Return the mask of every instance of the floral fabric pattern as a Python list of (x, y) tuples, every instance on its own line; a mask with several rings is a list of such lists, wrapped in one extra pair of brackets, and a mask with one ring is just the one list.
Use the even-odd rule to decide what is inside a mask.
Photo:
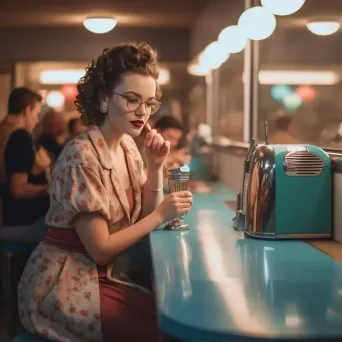
[[(18, 288), (19, 310), (21, 320), (25, 328), (32, 333), (44, 336), (50, 340), (63, 342), (92, 341), (103, 341), (100, 314), (99, 279), (96, 265), (87, 254), (68, 251), (46, 243), (42, 242), (32, 254), (25, 268)], [(127, 135), (123, 137), (121, 144), (125, 152), (134, 195), (134, 209), (130, 211), (126, 191), (122, 185), (108, 148), (98, 127), (94, 126), (68, 143), (59, 157), (54, 168), (50, 188), (50, 208), (46, 216), (46, 222), (49, 226), (64, 229), (72, 229), (71, 222), (76, 215), (83, 212), (100, 212), (108, 223), (109, 232), (113, 233), (135, 223), (140, 214), (142, 202), (142, 188), (146, 180), (141, 157), (133, 139)], [(107, 266), (108, 279), (115, 281), (111, 276), (115, 262)]]

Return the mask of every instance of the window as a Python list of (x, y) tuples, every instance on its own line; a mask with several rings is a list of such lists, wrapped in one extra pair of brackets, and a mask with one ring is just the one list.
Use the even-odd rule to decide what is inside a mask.
[[(303, 15), (307, 20), (318, 11), (313, 2), (307, 1), (303, 8), (303, 14), (299, 10), (298, 15), (281, 18), (277, 16), (277, 28), (271, 37), (259, 43), (259, 61), (258, 116), (256, 122), (256, 132), (257, 140), (264, 140), (263, 123), (266, 119), (269, 124), (270, 143), (309, 143), (325, 147), (342, 147), (342, 139), (337, 135), (342, 119), (341, 104), (342, 85), (341, 81), (342, 59), (342, 47), (340, 43), (340, 32), (327, 36), (315, 35), (307, 29)], [(332, 3), (327, 2), (325, 6), (320, 6), (324, 15), (333, 13), (338, 14), (339, 8), (333, 8)], [(281, 122), (285, 115), (289, 120)]]
[(218, 106), (219, 115), (218, 118), (218, 134), (234, 140), (243, 141), (243, 99), (244, 95), (243, 82), (243, 51), (233, 60), (232, 57), (220, 67), (219, 82), (219, 95), (216, 99), (219, 101)]

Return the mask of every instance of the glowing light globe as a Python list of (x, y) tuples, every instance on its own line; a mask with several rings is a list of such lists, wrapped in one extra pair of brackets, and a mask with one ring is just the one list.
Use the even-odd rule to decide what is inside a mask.
[(205, 49), (203, 53), (201, 54), (199, 58), (199, 62), (202, 68), (207, 69), (216, 69), (220, 67), (225, 61), (227, 61), (230, 55), (217, 40), (214, 42), (210, 43)]
[(219, 35), (218, 39), (219, 43), (223, 46), (226, 51), (230, 53), (237, 53), (243, 51), (245, 48), (248, 40), (242, 28), (234, 24), (234, 26), (230, 26), (223, 29)]
[(245, 12), (243, 12), (239, 19), (238, 24), (243, 30), (247, 38), (254, 40), (262, 40), (267, 38), (272, 35), (276, 27), (276, 19), (274, 15), (268, 10), (261, 6), (258, 6), (247, 9)]
[(106, 33), (114, 29), (117, 23), (117, 20), (112, 18), (86, 18), (83, 23), (86, 29), (94, 33), (101, 34)]
[(284, 16), (292, 14), (296, 12), (304, 5), (305, 1), (306, 0), (261, 0), (261, 3), (263, 7), (267, 9), (272, 13), (279, 16)]
[(335, 33), (339, 30), (341, 25), (340, 22), (332, 21), (322, 21), (318, 22), (310, 22), (306, 24), (307, 27), (309, 31), (317, 35), (322, 36), (326, 36), (331, 35)]

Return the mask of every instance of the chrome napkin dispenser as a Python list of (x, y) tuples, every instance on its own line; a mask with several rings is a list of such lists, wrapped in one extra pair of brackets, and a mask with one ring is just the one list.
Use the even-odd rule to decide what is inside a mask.
[(282, 239), (329, 238), (332, 232), (331, 221), (331, 190), (332, 186), (331, 175), (331, 168), (329, 156), (320, 148), (310, 145), (269, 145), (268, 140), (268, 131), (267, 122), (265, 122), (265, 143), (256, 145), (253, 138), (246, 157), (242, 189), (242, 193), (237, 195), (237, 214), (233, 220), (235, 229), (255, 238)]

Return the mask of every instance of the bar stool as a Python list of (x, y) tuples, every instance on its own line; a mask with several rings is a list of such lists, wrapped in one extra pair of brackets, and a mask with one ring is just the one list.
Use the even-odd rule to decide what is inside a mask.
[(0, 241), (0, 283), (1, 287), (0, 298), (0, 310), (6, 314), (4, 319), (6, 319), (6, 334), (9, 340), (11, 340), (14, 334), (22, 330), (18, 311), (17, 288), (20, 278), (26, 263), (30, 255), (37, 244), (11, 243)]
[(23, 332), (15, 336), (12, 342), (47, 342), (47, 340), (43, 339), (44, 338), (32, 334), (27, 332)]
[(14, 335), (22, 331), (22, 327), (19, 317), (18, 308), (17, 289), (20, 278), (27, 261), (32, 252), (35, 248), (45, 237), (47, 229), (43, 219), (36, 221), (34, 224), (25, 226), (1, 226), (0, 229), (0, 310), (5, 313), (4, 320), (6, 320), (5, 329), (2, 333), (5, 334), (8, 341), (12, 341)]

